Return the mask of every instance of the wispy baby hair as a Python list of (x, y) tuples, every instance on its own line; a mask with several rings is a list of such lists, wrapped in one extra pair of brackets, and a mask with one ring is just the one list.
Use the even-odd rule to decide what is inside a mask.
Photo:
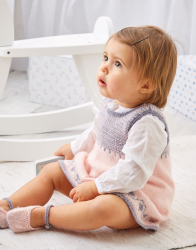
[(165, 31), (160, 28), (153, 26), (142, 26), (138, 27), (128, 27), (121, 30), (112, 35), (109, 40), (112, 38), (116, 38), (121, 42), (131, 46), (133, 49), (133, 53), (134, 63), (136, 63), (140, 80), (147, 79), (149, 80), (154, 88), (154, 91), (147, 96), (145, 103), (151, 103), (159, 108), (163, 108), (166, 104), (168, 95), (174, 79), (176, 73), (177, 61), (177, 50), (175, 45), (172, 39)]

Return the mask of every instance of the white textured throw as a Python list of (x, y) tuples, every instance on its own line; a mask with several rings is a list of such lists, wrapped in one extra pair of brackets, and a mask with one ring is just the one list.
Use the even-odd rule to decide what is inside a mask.
[[(9, 229), (0, 230), (0, 249), (21, 249), (37, 249), (48, 249), (52, 250), (56, 249), (61, 250), (66, 249), (73, 250), (77, 249), (84, 250), (92, 249), (96, 250), (103, 249), (113, 249), (118, 250), (122, 249), (143, 250), (150, 249), (157, 250), (176, 249), (196, 245), (196, 197), (195, 193), (196, 189), (196, 136), (190, 136), (186, 137), (179, 137), (171, 139), (171, 150), (173, 170), (173, 176), (175, 181), (176, 187), (175, 199), (173, 205), (173, 212), (169, 221), (161, 225), (157, 233), (150, 232), (143, 229), (127, 230), (119, 231), (110, 229), (106, 227), (96, 230), (85, 232), (69, 231), (52, 228), (50, 231), (45, 229), (13, 235)], [(8, 162), (4, 163), (0, 163), (0, 199), (9, 196), (23, 185), (34, 177), (35, 170), (33, 163)], [(48, 204), (52, 204), (55, 206), (72, 203), (70, 199), (55, 191), (54, 194)]]

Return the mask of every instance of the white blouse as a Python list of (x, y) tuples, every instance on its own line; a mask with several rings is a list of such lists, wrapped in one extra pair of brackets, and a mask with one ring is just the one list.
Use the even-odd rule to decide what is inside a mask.
[[(146, 115), (133, 125), (128, 134), (128, 138), (122, 150), (125, 155), (125, 159), (119, 159), (118, 163), (114, 166), (100, 175), (99, 177), (95, 179), (95, 183), (100, 194), (116, 192), (127, 193), (138, 190), (144, 187), (144, 186), (153, 173), (156, 162), (167, 145), (167, 134), (165, 130), (165, 126), (157, 117), (150, 115)], [(96, 138), (98, 122), (98, 114), (97, 114), (91, 127), (86, 130), (71, 143), (71, 148), (74, 155), (85, 148), (85, 151), (90, 152), (94, 145)], [(109, 103), (108, 104), (108, 108), (116, 112), (123, 113), (130, 109), (121, 106), (114, 101)]]

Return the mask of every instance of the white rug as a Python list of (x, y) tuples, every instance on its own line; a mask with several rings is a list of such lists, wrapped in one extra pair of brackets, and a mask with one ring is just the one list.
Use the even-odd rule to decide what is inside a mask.
[[(142, 250), (151, 249), (157, 250), (176, 249), (196, 245), (196, 156), (196, 136), (190, 136), (188, 137), (179, 137), (171, 140), (171, 147), (173, 170), (173, 174), (176, 185), (176, 191), (172, 215), (169, 221), (161, 226), (159, 231), (155, 233), (147, 231), (141, 228), (133, 230), (121, 230), (123, 231), (114, 230), (104, 227), (100, 229), (86, 232), (80, 232), (55, 229), (48, 231), (44, 229), (32, 232), (27, 232), (19, 234), (15, 234), (8, 229), (0, 230), (0, 250), (19, 249), (21, 250), (26, 249), (59, 250), (64, 249), (68, 250), (107, 249), (117, 250), (122, 249)], [(0, 163), (0, 197), (1, 199), (10, 195), (35, 176), (35, 170), (32, 162), (21, 163), (19, 162), (9, 162), (5, 163)], [(48, 203), (55, 205), (69, 204), (73, 201), (57, 192), (55, 192)]]

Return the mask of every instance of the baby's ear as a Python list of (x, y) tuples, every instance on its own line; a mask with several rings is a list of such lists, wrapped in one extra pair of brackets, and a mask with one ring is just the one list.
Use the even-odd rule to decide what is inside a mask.
[(144, 93), (149, 94), (153, 92), (156, 88), (155, 84), (154, 84), (149, 80), (144, 80), (141, 85), (140, 89), (140, 93)]

